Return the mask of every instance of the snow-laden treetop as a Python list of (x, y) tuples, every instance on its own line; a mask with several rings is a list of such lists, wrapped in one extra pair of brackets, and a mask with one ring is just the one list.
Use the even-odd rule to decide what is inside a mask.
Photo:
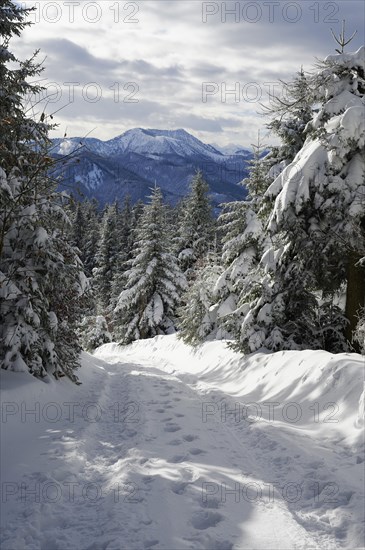
[(311, 130), (303, 147), (289, 165), (281, 172), (268, 189), (267, 195), (276, 198), (269, 225), (272, 230), (292, 213), (298, 214), (310, 199), (316, 209), (326, 210), (329, 205), (330, 196), (342, 194), (342, 206), (348, 209), (350, 215), (356, 216), (361, 213), (361, 202), (365, 196), (364, 177), (364, 158), (362, 152), (365, 142), (364, 94), (365, 88), (364, 72), (365, 66), (365, 46), (352, 53), (333, 55), (327, 57), (316, 74), (311, 77), (311, 85), (316, 94), (315, 98), (321, 106), (318, 112), (314, 112), (312, 120), (309, 124)]

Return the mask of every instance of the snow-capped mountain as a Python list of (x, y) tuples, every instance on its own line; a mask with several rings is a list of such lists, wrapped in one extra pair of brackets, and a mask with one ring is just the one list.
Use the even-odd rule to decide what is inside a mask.
[(161, 187), (166, 198), (172, 205), (187, 193), (191, 179), (198, 169), (202, 170), (211, 188), (212, 200), (216, 205), (222, 202), (241, 199), (245, 196), (245, 189), (239, 184), (247, 174), (247, 163), (252, 154), (245, 150), (235, 155), (226, 155), (211, 145), (206, 144), (184, 130), (163, 130), (135, 128), (107, 141), (102, 141), (95, 138), (66, 138), (53, 140), (53, 154), (58, 157), (65, 157), (65, 165), (62, 170), (57, 170), (62, 182), (61, 187), (88, 197), (96, 197), (102, 205), (116, 199), (121, 200), (128, 194), (133, 201), (144, 198), (150, 194), (150, 189), (155, 183)]
[(232, 143), (224, 146), (220, 146), (216, 144), (211, 144), (211, 146), (222, 154), (231, 156), (236, 155), (241, 155), (245, 157), (250, 158), (252, 157), (251, 151), (248, 150), (244, 148), (239, 144), (234, 144)]
[(54, 140), (55, 148), (55, 152), (59, 154), (68, 154), (78, 149), (81, 144), (90, 152), (104, 156), (113, 156), (130, 152), (147, 156), (176, 154), (184, 157), (196, 155), (207, 155), (213, 158), (222, 157), (222, 152), (210, 145), (205, 144), (187, 132), (183, 129), (173, 130), (163, 130), (135, 128), (128, 131), (108, 141), (103, 141), (93, 138), (72, 138), (58, 139)]
[(138, 128), (130, 130), (108, 142), (110, 148), (113, 153), (130, 151), (140, 154), (146, 155), (164, 155), (175, 154), (183, 157), (197, 155), (207, 155), (213, 158), (223, 155), (211, 146), (203, 143), (183, 129), (173, 130), (147, 130)]

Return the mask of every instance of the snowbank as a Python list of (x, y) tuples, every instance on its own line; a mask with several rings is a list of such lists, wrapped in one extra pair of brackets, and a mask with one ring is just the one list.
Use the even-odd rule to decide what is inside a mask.
[(289, 351), (274, 353), (259, 352), (246, 356), (234, 352), (222, 341), (209, 342), (194, 350), (173, 336), (161, 336), (125, 347), (110, 343), (96, 350), (95, 355), (107, 361), (121, 364), (138, 359), (141, 365), (150, 365), (178, 378), (201, 397), (202, 421), (208, 428), (220, 423), (236, 438), (238, 447), (244, 445), (242, 458), (247, 462), (252, 453), (256, 472), (254, 479), (278, 485), (283, 488), (294, 487), (298, 494), (284, 500), (293, 517), (310, 533), (321, 532), (323, 539), (315, 545), (322, 548), (361, 548), (364, 542), (364, 482), (364, 376), (365, 358), (357, 354), (333, 354), (323, 351)]
[(300, 427), (333, 440), (349, 446), (355, 451), (359, 451), (363, 442), (364, 410), (364, 387), (365, 357), (354, 353), (332, 354), (325, 351), (286, 351), (274, 353), (259, 352), (244, 356), (229, 349), (224, 341), (207, 342), (195, 349), (186, 345), (175, 336), (161, 336), (122, 347), (114, 343), (105, 345), (96, 350), (95, 356), (110, 362), (128, 361), (137, 355), (152, 362), (168, 372), (176, 374), (185, 379), (189, 376), (208, 397), (221, 394), (243, 404), (252, 404), (245, 409), (253, 421), (260, 420), (279, 425), (284, 421), (289, 427)]
[[(194, 351), (173, 336), (161, 336), (122, 347), (108, 343), (96, 350), (94, 357), (84, 353), (79, 374), (82, 385), (76, 386), (66, 379), (43, 383), (24, 373), (0, 372), (2, 388), (1, 471), (3, 483), (1, 518), (3, 529), (1, 538), (3, 550), (78, 549), (104, 548), (109, 550), (151, 548), (151, 541), (161, 549), (186, 548), (231, 550), (241, 548), (306, 549), (360, 548), (363, 543), (363, 457), (360, 452), (362, 442), (364, 394), (363, 389), (364, 358), (355, 354), (333, 355), (320, 351), (257, 353), (245, 357), (228, 349), (225, 342), (209, 342)], [(129, 493), (132, 486), (136, 500), (119, 497), (120, 490)]]

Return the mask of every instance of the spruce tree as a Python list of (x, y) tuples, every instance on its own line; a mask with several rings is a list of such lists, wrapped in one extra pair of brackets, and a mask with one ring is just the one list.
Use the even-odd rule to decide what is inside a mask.
[(365, 306), (360, 312), (358, 321), (354, 334), (354, 340), (355, 342), (358, 346), (359, 351), (363, 354), (365, 354)]
[(71, 243), (79, 250), (79, 255), (84, 267), (86, 276), (91, 278), (96, 262), (96, 256), (99, 238), (100, 228), (100, 223), (96, 200), (86, 200), (82, 202), (76, 201), (72, 201), (70, 208), (70, 216), (72, 224), (70, 232)]
[(150, 204), (146, 205), (136, 232), (135, 249), (133, 258), (130, 262), (130, 268), (127, 272), (126, 287), (121, 293), (114, 311), (114, 332), (122, 344), (127, 344), (135, 340), (149, 338), (159, 334), (171, 333), (175, 330), (176, 309), (180, 303), (182, 293), (186, 285), (185, 278), (178, 265), (176, 258), (171, 252), (171, 234), (166, 225), (166, 219), (161, 190), (156, 187), (150, 198)]
[(217, 255), (213, 253), (209, 253), (200, 263), (201, 265), (197, 268), (195, 280), (190, 285), (183, 297), (183, 305), (179, 311), (179, 331), (178, 336), (186, 343), (195, 346), (205, 341), (208, 337), (212, 338), (217, 336), (217, 316), (218, 308), (216, 304), (215, 288), (218, 278), (222, 274), (222, 269), (219, 263)]
[(104, 344), (112, 341), (112, 336), (109, 330), (105, 317), (98, 315), (94, 316), (85, 316), (80, 324), (78, 332), (79, 332), (82, 347), (85, 351), (92, 352), (98, 347)]
[(97, 307), (98, 314), (106, 314), (110, 305), (112, 296), (112, 287), (113, 279), (116, 273), (120, 243), (119, 240), (119, 225), (120, 211), (117, 201), (112, 205), (106, 206), (101, 222), (99, 242), (95, 260), (96, 266), (93, 271), (93, 289)]
[(177, 247), (179, 263), (182, 269), (188, 278), (193, 277), (194, 264), (205, 255), (212, 247), (214, 236), (215, 225), (212, 210), (211, 202), (208, 195), (209, 191), (209, 187), (203, 177), (202, 173), (198, 172), (192, 181), (190, 193), (182, 203), (181, 212), (181, 216)]
[(96, 259), (98, 240), (100, 229), (100, 216), (96, 199), (84, 202), (84, 216), (86, 227), (83, 252), (83, 260), (85, 271), (88, 277), (92, 277), (93, 270), (96, 265)]
[[(263, 345), (272, 349), (312, 347), (338, 351), (346, 349), (344, 327), (347, 322), (347, 339), (352, 343), (359, 312), (364, 305), (365, 291), (365, 274), (360, 262), (364, 247), (365, 212), (364, 207), (364, 145), (365, 135), (363, 114), (364, 102), (364, 47), (354, 53), (329, 56), (310, 80), (314, 99), (319, 106), (318, 113), (314, 112), (306, 128), (306, 140), (294, 159), (273, 182), (265, 195), (275, 202), (268, 226), (273, 246), (265, 252), (261, 264), (264, 274), (260, 281), (260, 287), (248, 294), (245, 301), (246, 314), (241, 329), (240, 341), (243, 348), (253, 350)], [(344, 286), (347, 290), (345, 318), (338, 304), (338, 297)]]
[(131, 260), (133, 252), (133, 243), (134, 245), (133, 234), (135, 229), (134, 224), (135, 222), (130, 198), (128, 195), (124, 200), (124, 201), (117, 223), (116, 232), (116, 236), (118, 247), (114, 272), (111, 288), (111, 296), (110, 305), (111, 309), (114, 309), (118, 298), (124, 288), (126, 281), (126, 273), (128, 269), (128, 262)]
[(267, 163), (282, 169), (290, 163), (303, 146), (307, 136), (308, 128), (307, 124), (311, 121), (315, 104), (315, 92), (312, 88), (313, 84), (309, 76), (301, 69), (291, 82), (281, 82), (282, 86), (282, 91), (281, 96), (272, 97), (270, 106), (266, 108), (266, 114), (271, 120), (266, 127), (280, 139), (280, 145), (272, 147), (267, 159)]
[(217, 297), (218, 317), (218, 323), (221, 328), (232, 337), (236, 336), (239, 331), (243, 313), (239, 306), (243, 293), (255, 283), (256, 277), (255, 271), (262, 255), (266, 238), (264, 230), (264, 216), (260, 211), (263, 196), (268, 186), (267, 165), (263, 159), (264, 149), (259, 136), (257, 144), (253, 145), (254, 156), (250, 164), (250, 174), (242, 183), (247, 188), (248, 192), (246, 200), (226, 204), (218, 220), (223, 236), (222, 264), (224, 269), (216, 284), (215, 291)]
[(75, 328), (82, 312), (80, 301), (86, 289), (86, 282), (81, 263), (74, 249), (68, 242), (70, 221), (63, 208), (68, 198), (55, 192), (55, 185), (47, 173), (52, 163), (48, 153), (49, 144), (48, 133), (50, 126), (44, 113), (40, 114), (40, 120), (33, 119), (25, 112), (24, 105), (27, 98), (40, 92), (40, 87), (29, 83), (29, 79), (38, 78), (43, 69), (34, 58), (24, 61), (18, 61), (8, 48), (12, 37), (20, 35), (22, 30), (28, 25), (26, 19), (30, 11), (19, 6), (8, 0), (3, 0), (0, 9), (0, 118), (1, 122), (0, 153), (0, 275), (1, 288), (0, 299), (0, 364), (3, 369), (28, 371), (40, 378), (52, 373), (55, 377), (66, 375), (77, 382), (75, 370), (79, 365), (79, 346)]

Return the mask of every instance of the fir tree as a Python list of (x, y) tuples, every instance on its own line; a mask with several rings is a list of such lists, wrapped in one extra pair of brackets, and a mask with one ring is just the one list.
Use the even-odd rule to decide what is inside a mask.
[(214, 290), (218, 277), (221, 275), (222, 269), (219, 265), (217, 255), (213, 253), (207, 255), (201, 262), (202, 266), (197, 269), (195, 280), (192, 283), (183, 297), (183, 301), (184, 305), (179, 309), (179, 331), (178, 336), (186, 343), (195, 346), (203, 342), (209, 337), (213, 337), (217, 336), (217, 311), (216, 298)]
[(93, 270), (96, 265), (96, 258), (100, 224), (100, 217), (98, 209), (98, 205), (96, 199), (84, 202), (84, 216), (86, 228), (84, 239), (83, 260), (85, 271), (88, 277), (92, 277)]
[(360, 309), (358, 323), (355, 330), (354, 336), (354, 340), (358, 346), (359, 351), (363, 354), (365, 354), (365, 306), (361, 311)]
[(104, 344), (112, 341), (112, 336), (109, 331), (106, 319), (102, 316), (85, 316), (79, 326), (79, 331), (82, 348), (89, 352), (93, 352), (95, 349)]
[(126, 283), (126, 273), (128, 270), (128, 262), (132, 259), (134, 241), (133, 236), (135, 228), (135, 220), (132, 207), (129, 196), (127, 196), (124, 201), (119, 217), (117, 221), (116, 236), (118, 248), (111, 289), (111, 298), (110, 303), (111, 309), (114, 309), (118, 298)]
[(345, 313), (348, 324), (347, 337), (351, 342), (360, 309), (364, 305), (365, 279), (363, 268), (359, 264), (364, 246), (364, 146), (365, 134), (363, 117), (364, 99), (364, 47), (353, 54), (342, 54), (328, 57), (320, 66), (318, 72), (311, 77), (311, 88), (320, 107), (306, 127), (306, 141), (291, 163), (285, 168), (268, 189), (266, 196), (274, 200), (274, 205), (268, 226), (273, 248), (266, 250), (261, 265), (265, 275), (260, 278), (260, 287), (253, 290), (245, 296), (246, 316), (241, 328), (240, 342), (243, 348), (253, 350), (263, 345), (272, 349), (312, 347), (338, 351), (346, 349), (344, 334), (345, 319), (336, 302), (343, 286), (347, 286), (347, 304)]
[(261, 143), (259, 136), (257, 144), (253, 145), (254, 156), (250, 164), (250, 176), (242, 182), (248, 190), (248, 195), (245, 201), (239, 201), (226, 204), (219, 218), (219, 222), (223, 235), (223, 241), (222, 262), (224, 269), (216, 284), (215, 292), (218, 298), (217, 304), (218, 308), (218, 324), (224, 331), (232, 336), (237, 336), (242, 320), (242, 312), (239, 306), (243, 293), (255, 283), (256, 276), (255, 272), (262, 255), (266, 238), (264, 231), (264, 214), (260, 211), (263, 196), (268, 186), (267, 167), (263, 159), (264, 147)]
[(81, 313), (80, 300), (86, 289), (86, 282), (81, 263), (73, 247), (68, 244), (69, 220), (63, 207), (68, 198), (54, 191), (55, 185), (47, 174), (52, 161), (48, 155), (49, 142), (47, 116), (42, 112), (39, 122), (29, 116), (24, 109), (25, 98), (39, 92), (40, 88), (29, 83), (29, 79), (40, 76), (42, 68), (34, 59), (19, 62), (9, 50), (10, 38), (18, 36), (27, 24), (26, 19), (30, 11), (5, 0), (0, 7), (0, 32), (2, 39), (0, 50), (0, 118), (2, 127), (0, 146), (0, 280), (1, 284), (0, 303), (0, 364), (3, 369), (30, 371), (34, 375), (43, 377), (50, 373), (57, 377), (66, 375), (76, 382), (75, 370), (79, 365), (79, 347), (76, 329)]
[(180, 303), (181, 295), (186, 285), (185, 279), (174, 256), (170, 251), (171, 247), (170, 233), (166, 225), (166, 219), (160, 188), (155, 188), (152, 194), (150, 204), (145, 206), (136, 234), (135, 249), (134, 256), (130, 263), (130, 270), (126, 273), (127, 277), (126, 288), (120, 294), (117, 305), (114, 311), (114, 331), (121, 343), (126, 344), (135, 340), (149, 338), (159, 334), (165, 334), (175, 330), (175, 323), (176, 309)]
[(177, 245), (179, 262), (182, 269), (189, 278), (193, 276), (193, 269), (196, 262), (200, 259), (212, 248), (212, 244), (214, 237), (214, 221), (212, 211), (211, 203), (208, 195), (209, 187), (203, 177), (202, 173), (199, 171), (193, 179), (191, 186), (191, 192), (182, 203), (181, 212), (181, 218)]
[(312, 119), (315, 102), (315, 92), (312, 88), (312, 83), (310, 77), (304, 73), (303, 67), (291, 82), (281, 82), (282, 86), (282, 91), (281, 96), (271, 98), (271, 103), (270, 107), (266, 108), (267, 114), (272, 120), (267, 124), (268, 129), (280, 138), (280, 146), (272, 147), (267, 160), (271, 165), (283, 168), (291, 162), (303, 146), (307, 136), (308, 129), (307, 125)]
[(119, 240), (119, 224), (120, 210), (117, 202), (112, 205), (108, 205), (105, 210), (101, 223), (100, 236), (96, 258), (96, 266), (93, 271), (93, 288), (98, 312), (105, 315), (111, 302), (112, 294), (112, 285), (113, 279), (116, 273), (119, 249), (120, 245)]
[(100, 223), (96, 200), (91, 201), (73, 202), (70, 206), (70, 216), (72, 224), (70, 234), (71, 242), (79, 251), (79, 255), (82, 262), (87, 276), (91, 278), (96, 262), (96, 258), (100, 229)]

